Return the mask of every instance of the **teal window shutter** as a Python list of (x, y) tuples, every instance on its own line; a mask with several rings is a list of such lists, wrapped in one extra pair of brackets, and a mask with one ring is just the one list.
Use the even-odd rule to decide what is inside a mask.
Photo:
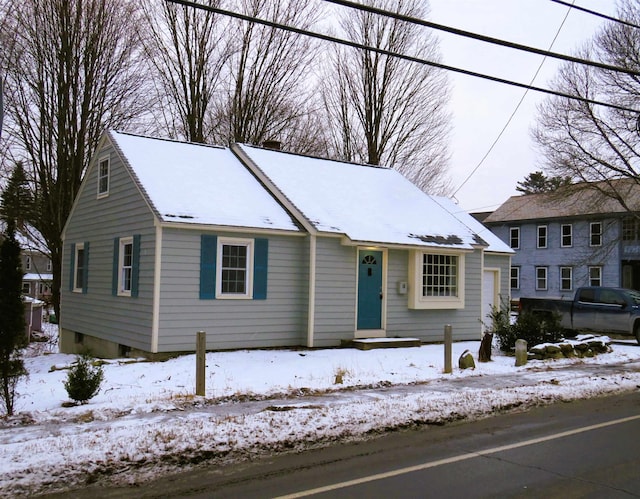
[(117, 236), (114, 240), (113, 256), (112, 267), (112, 295), (117, 297), (118, 291), (118, 283), (119, 261), (119, 239)]
[(88, 275), (89, 253), (89, 242), (84, 242), (84, 246), (83, 269), (84, 269), (82, 286), (82, 293), (85, 294), (87, 293), (88, 285)]
[(138, 293), (140, 258), (140, 247), (141, 235), (138, 234), (133, 236), (133, 244), (132, 267), (131, 297), (137, 297)]
[(254, 240), (254, 265), (253, 288), (253, 299), (259, 300), (263, 300), (267, 298), (267, 284), (268, 262), (268, 239), (258, 238)]
[(75, 269), (76, 246), (73, 242), (70, 247), (71, 254), (70, 255), (70, 263), (69, 268), (70, 272), (69, 281), (69, 291), (73, 291), (74, 287)]
[(200, 299), (215, 299), (216, 291), (216, 270), (217, 248), (217, 236), (213, 235), (202, 234), (201, 239), (200, 279)]

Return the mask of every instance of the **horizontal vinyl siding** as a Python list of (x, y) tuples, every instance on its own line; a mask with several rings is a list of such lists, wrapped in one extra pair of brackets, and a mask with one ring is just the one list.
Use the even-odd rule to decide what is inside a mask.
[[(117, 156), (110, 147), (101, 152), (96, 158), (102, 158), (106, 152), (110, 152), (110, 181), (109, 196), (97, 200), (97, 168), (90, 169), (76, 206), (68, 223), (64, 244), (61, 307), (61, 328), (147, 351), (151, 348), (153, 277), (155, 242), (154, 217)], [(138, 298), (112, 296), (112, 278), (114, 237), (129, 237), (135, 234), (141, 234), (139, 286)], [(88, 285), (86, 294), (69, 292), (71, 245), (89, 241)]]
[(316, 293), (314, 345), (319, 347), (339, 345), (341, 340), (349, 340), (354, 338), (355, 330), (357, 257), (357, 248), (341, 245), (339, 238), (318, 237), (316, 251)]
[(399, 281), (411, 283), (408, 273), (409, 252), (401, 250), (390, 250), (388, 254), (387, 318), (387, 337), (395, 336), (416, 337), (425, 342), (444, 341), (444, 326), (449, 324), (453, 327), (453, 340), (475, 340), (480, 338), (481, 330), (480, 320), (481, 312), (481, 273), (482, 255), (480, 251), (465, 254), (465, 309), (429, 310), (414, 310), (408, 308), (408, 294), (398, 294), (397, 285)]
[[(254, 348), (280, 346), (298, 346), (304, 344), (306, 338), (308, 263), (308, 239), (303, 237), (260, 235), (269, 241), (268, 257), (267, 298), (263, 300), (199, 299), (199, 288), (201, 231), (174, 229), (164, 229), (162, 240), (162, 272), (159, 321), (159, 352), (194, 350), (196, 332), (201, 330), (207, 332), (207, 349), (220, 349)], [(220, 237), (256, 238), (251, 233), (211, 233)]]

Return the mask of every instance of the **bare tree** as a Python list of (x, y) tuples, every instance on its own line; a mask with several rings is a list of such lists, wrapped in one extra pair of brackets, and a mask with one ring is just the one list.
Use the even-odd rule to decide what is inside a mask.
[[(598, 189), (604, 194), (618, 200), (625, 207), (630, 182), (619, 182), (620, 179), (629, 179), (632, 184), (640, 183), (639, 116), (635, 113), (552, 96), (539, 106), (537, 124), (533, 136), (545, 157), (548, 171), (557, 176), (569, 177), (575, 181), (589, 182), (585, 186)], [(581, 97), (599, 100), (637, 109), (640, 95), (640, 80), (637, 76), (583, 66), (573, 63), (562, 66), (553, 84), (556, 89)], [(625, 24), (611, 22), (604, 26), (592, 41), (581, 50), (580, 56), (596, 60), (636, 71), (640, 71), (640, 31)], [(618, 16), (636, 24), (640, 21), (640, 4), (632, 0), (624, 0), (620, 3)]]
[(147, 106), (141, 89), (145, 81), (139, 40), (135, 33), (140, 19), (136, 2), (128, 0), (86, 0), (82, 2), (70, 2), (66, 0), (2, 0), (6, 19), (1, 44), (8, 48), (2, 59), (2, 70), (6, 74), (5, 97), (5, 131), (12, 143), (12, 156), (24, 160), (26, 170), (30, 173), (37, 213), (32, 223), (42, 234), (51, 253), (53, 272), (52, 300), (56, 314), (59, 315), (62, 248), (61, 233), (91, 156), (104, 129), (120, 127), (140, 116)]
[[(229, 78), (225, 95), (221, 103), (218, 114), (221, 125), (218, 131), (218, 141), (222, 143), (239, 142), (258, 144), (268, 140), (296, 140), (287, 144), (287, 148), (294, 151), (314, 149), (308, 144), (315, 130), (305, 129), (312, 109), (307, 105), (309, 90), (306, 79), (309, 73), (313, 42), (308, 38), (286, 31), (254, 23), (237, 21), (230, 35), (235, 42), (228, 67)], [(240, 0), (241, 10), (247, 15), (304, 29), (310, 28), (315, 21), (317, 10), (313, 3), (302, 0)]]
[[(441, 70), (370, 51), (334, 46), (330, 55), (330, 60), (322, 82), (322, 95), (330, 123), (332, 154), (340, 159), (393, 166), (424, 190), (444, 194), (450, 189), (446, 173), (449, 158), (448, 139), (450, 128), (450, 117), (447, 107), (449, 87), (446, 76)], [(439, 59), (437, 39), (429, 32), (413, 24), (388, 17), (357, 10), (342, 10), (338, 13), (341, 35), (354, 42), (396, 53), (415, 55), (435, 61)], [(375, 3), (377, 7), (413, 17), (424, 18), (428, 13), (426, 3), (420, 0), (385, 0)]]
[[(206, 142), (211, 140), (217, 124), (215, 113), (216, 95), (220, 93), (230, 49), (231, 39), (228, 31), (229, 21), (222, 17), (207, 10), (152, 0), (146, 0), (143, 4), (149, 35), (145, 41), (146, 52), (154, 74), (158, 99), (155, 109), (164, 127), (171, 135), (194, 142)], [(200, 2), (203, 6), (219, 7), (222, 1), (216, 0)]]

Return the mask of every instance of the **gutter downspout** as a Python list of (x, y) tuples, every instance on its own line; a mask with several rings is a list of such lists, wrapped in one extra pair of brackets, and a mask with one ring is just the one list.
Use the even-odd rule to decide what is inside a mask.
[(309, 274), (308, 308), (307, 348), (313, 348), (314, 344), (315, 314), (315, 298), (316, 276), (316, 245), (317, 243), (315, 234), (310, 234)]

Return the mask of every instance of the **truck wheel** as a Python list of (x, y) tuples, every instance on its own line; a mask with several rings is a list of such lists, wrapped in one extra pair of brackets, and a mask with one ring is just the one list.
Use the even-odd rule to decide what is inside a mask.
[(639, 345), (640, 345), (640, 322), (636, 322), (634, 325), (634, 335)]

